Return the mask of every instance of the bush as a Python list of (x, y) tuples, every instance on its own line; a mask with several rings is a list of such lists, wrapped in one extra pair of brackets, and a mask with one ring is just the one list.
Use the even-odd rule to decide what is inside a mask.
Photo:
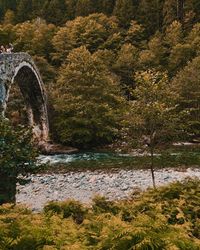
[(16, 186), (17, 178), (19, 174), (23, 175), (32, 172), (36, 170), (36, 161), (37, 151), (34, 146), (32, 140), (32, 135), (30, 130), (28, 130), (21, 126), (16, 126), (13, 128), (9, 121), (5, 120), (0, 117), (0, 204), (8, 202), (15, 202)]
[[(183, 183), (176, 183), (154, 190), (150, 190), (137, 197), (133, 200), (116, 202), (110, 202), (101, 197), (95, 197), (93, 206), (86, 209), (78, 202), (73, 201), (59, 202), (51, 202), (44, 208), (44, 213), (34, 214), (22, 207), (10, 205), (5, 205), (0, 207), (0, 249), (5, 250), (24, 250), (28, 249), (35, 250), (47, 249), (98, 250), (124, 250), (131, 249), (142, 250), (146, 249), (151, 250), (171, 250), (175, 249), (184, 250), (198, 250), (200, 245), (200, 233), (199, 229), (200, 221), (199, 211), (200, 197), (200, 180), (187, 180)], [(175, 189), (179, 194), (179, 200), (176, 196), (167, 195), (172, 191), (173, 195)]]
[(47, 205), (44, 208), (45, 213), (48, 214), (52, 214), (56, 213), (57, 214), (62, 215), (62, 218), (67, 218), (72, 217), (74, 221), (78, 224), (80, 224), (83, 222), (84, 218), (84, 216), (87, 210), (82, 205), (82, 204), (77, 201), (71, 200), (64, 202), (51, 202)]
[(98, 214), (105, 213), (111, 213), (115, 215), (119, 212), (119, 210), (117, 206), (114, 202), (107, 200), (105, 197), (97, 196), (93, 198), (93, 203), (92, 208), (94, 212)]

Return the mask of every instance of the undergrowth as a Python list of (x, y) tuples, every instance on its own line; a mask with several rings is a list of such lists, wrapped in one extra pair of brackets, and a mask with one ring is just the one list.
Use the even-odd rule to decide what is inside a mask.
[(106, 200), (104, 197), (94, 197), (92, 207), (86, 207), (76, 201), (71, 200), (64, 202), (52, 202), (47, 205), (42, 213), (34, 214), (25, 208), (8, 204), (0, 207), (0, 250), (51, 250), (56, 249), (65, 250), (127, 250), (131, 249), (140, 250), (174, 250), (178, 249), (185, 250), (200, 250), (200, 180), (194, 180), (188, 179), (182, 183), (178, 182), (161, 188), (132, 196), (128, 201), (115, 202)]

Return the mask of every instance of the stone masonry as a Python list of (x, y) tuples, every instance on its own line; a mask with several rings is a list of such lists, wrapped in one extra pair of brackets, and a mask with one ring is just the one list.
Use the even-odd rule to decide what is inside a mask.
[(0, 114), (5, 116), (6, 105), (8, 101), (9, 97), (9, 93), (13, 83), (18, 84), (24, 98), (27, 110), (30, 125), (32, 126), (34, 135), (40, 141), (44, 141), (44, 142), (48, 140), (49, 128), (47, 110), (47, 106), (46, 95), (43, 83), (39, 72), (37, 68), (30, 55), (26, 53), (5, 53), (0, 55)]

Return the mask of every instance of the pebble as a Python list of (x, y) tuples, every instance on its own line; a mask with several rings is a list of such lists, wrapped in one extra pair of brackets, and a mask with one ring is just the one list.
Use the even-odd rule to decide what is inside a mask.
[[(150, 170), (134, 170), (118, 169), (113, 172), (110, 170), (101, 170), (76, 172), (72, 171), (62, 174), (48, 174), (40, 175), (42, 174), (31, 175), (26, 179), (31, 181), (23, 186), (18, 183), (17, 186), (17, 193), (16, 198), (18, 203), (26, 205), (34, 211), (41, 211), (45, 204), (52, 200), (62, 200), (73, 199), (78, 200), (83, 203), (90, 203), (93, 197), (98, 194), (106, 197), (111, 200), (126, 199), (136, 189), (144, 190), (152, 186), (151, 174)], [(171, 182), (180, 181), (188, 177), (196, 178), (200, 178), (200, 168), (189, 168), (182, 171), (180, 171), (173, 169), (163, 169), (155, 171), (155, 177), (157, 186), (164, 185)]]

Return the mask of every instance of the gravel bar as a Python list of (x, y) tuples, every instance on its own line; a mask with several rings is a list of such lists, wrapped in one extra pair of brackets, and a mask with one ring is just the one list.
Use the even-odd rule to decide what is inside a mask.
[[(31, 175), (27, 178), (31, 181), (25, 185), (17, 184), (17, 203), (25, 205), (35, 211), (41, 211), (45, 204), (52, 200), (57, 201), (61, 201), (69, 199), (74, 199), (87, 204), (91, 202), (92, 198), (96, 195), (102, 195), (111, 200), (125, 199), (137, 188), (144, 190), (152, 186), (151, 174), (150, 170), (136, 170), (117, 169), (113, 170), (101, 170), (78, 172), (71, 171), (61, 174), (43, 174)], [(155, 177), (157, 186), (165, 185), (175, 181), (180, 181), (188, 177), (195, 178), (200, 178), (200, 168), (189, 168), (184, 170), (164, 169), (155, 171)]]

